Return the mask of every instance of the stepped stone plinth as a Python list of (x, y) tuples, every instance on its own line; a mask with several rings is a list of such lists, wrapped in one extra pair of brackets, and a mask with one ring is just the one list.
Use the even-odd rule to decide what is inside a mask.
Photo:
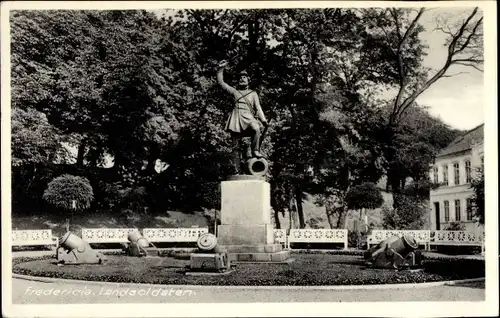
[(286, 262), (290, 256), (290, 252), (282, 249), (281, 244), (275, 244), (274, 240), (273, 227), (271, 222), (270, 189), (270, 184), (260, 178), (232, 178), (231, 180), (222, 182), (221, 189), (221, 225), (218, 226), (217, 236), (217, 240), (220, 245), (227, 250), (229, 259), (233, 262), (274, 262), (279, 263)]

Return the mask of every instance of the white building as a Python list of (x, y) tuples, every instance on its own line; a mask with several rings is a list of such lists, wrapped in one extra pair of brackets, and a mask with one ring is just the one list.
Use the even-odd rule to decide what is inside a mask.
[(461, 222), (465, 224), (467, 231), (482, 231), (482, 227), (478, 227), (472, 219), (473, 214), (468, 207), (470, 203), (469, 199), (473, 195), (473, 191), (470, 187), (470, 181), (475, 177), (477, 169), (483, 165), (484, 155), (484, 123), (454, 140), (449, 146), (439, 152), (435, 160), (435, 164), (431, 167), (430, 178), (433, 182), (441, 184), (438, 188), (430, 191), (430, 201), (431, 209), (430, 218), (431, 230), (443, 230), (452, 222)]

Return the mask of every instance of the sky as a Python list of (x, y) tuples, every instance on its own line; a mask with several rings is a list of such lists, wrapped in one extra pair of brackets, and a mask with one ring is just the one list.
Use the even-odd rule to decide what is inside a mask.
[[(458, 67), (449, 73), (463, 72), (463, 74), (448, 78), (443, 78), (434, 83), (427, 91), (420, 95), (416, 102), (421, 105), (426, 106), (431, 115), (439, 118), (451, 127), (456, 129), (467, 130), (473, 129), (484, 122), (483, 97), (483, 73), (472, 68)], [(447, 48), (443, 45), (446, 39), (446, 35), (439, 31), (434, 30), (438, 18), (449, 18), (451, 22), (455, 21), (467, 15), (473, 9), (461, 8), (438, 8), (428, 9), (420, 19), (420, 23), (427, 29), (421, 33), (421, 40), (430, 47), (427, 52), (428, 55), (424, 58), (424, 66), (429, 67), (435, 70), (440, 69), (446, 59)], [(159, 14), (166, 13), (162, 10), (152, 10)]]
[[(418, 103), (429, 107), (429, 112), (433, 115), (440, 118), (444, 122), (454, 128), (468, 130), (476, 127), (484, 122), (483, 93), (484, 82), (483, 77), (483, 73), (472, 68), (466, 68), (464, 67), (450, 73), (467, 72), (467, 73), (448, 78), (443, 78), (435, 83), (417, 99)], [(424, 64), (429, 67), (436, 69), (442, 65), (446, 57), (447, 48), (443, 46), (446, 36), (441, 31), (434, 31), (436, 16), (441, 16), (448, 14), (455, 18), (460, 17), (464, 10), (463, 8), (455, 9), (447, 8), (445, 13), (443, 9), (435, 9), (427, 13), (422, 17), (421, 21), (426, 29), (421, 38), (429, 47), (428, 56), (424, 59)]]

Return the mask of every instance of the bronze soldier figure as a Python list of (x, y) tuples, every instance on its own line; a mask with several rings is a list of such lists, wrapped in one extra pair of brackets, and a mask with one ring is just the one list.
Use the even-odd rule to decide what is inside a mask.
[(234, 107), (226, 123), (225, 129), (231, 133), (232, 139), (232, 143), (233, 163), (237, 171), (240, 171), (240, 166), (241, 154), (239, 148), (239, 143), (243, 137), (251, 136), (251, 147), (248, 147), (244, 155), (245, 159), (249, 159), (253, 157), (261, 158), (262, 154), (260, 153), (261, 139), (262, 134), (260, 121), (265, 128), (268, 124), (261, 107), (258, 95), (255, 91), (249, 89), (249, 79), (248, 74), (244, 71), (240, 73), (239, 80), (237, 88), (232, 87), (223, 81), (223, 71), (227, 65), (227, 61), (222, 61), (219, 65), (219, 70), (217, 74), (217, 80), (224, 90), (233, 95), (235, 103)]

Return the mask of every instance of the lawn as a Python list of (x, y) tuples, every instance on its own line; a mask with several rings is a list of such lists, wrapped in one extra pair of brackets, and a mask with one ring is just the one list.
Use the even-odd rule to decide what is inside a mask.
[(220, 276), (193, 276), (185, 275), (185, 267), (189, 264), (189, 260), (170, 257), (162, 257), (140, 258), (117, 255), (106, 255), (106, 261), (104, 265), (76, 265), (56, 266), (54, 258), (32, 259), (14, 259), (13, 269), (14, 273), (38, 276), (97, 281), (163, 284), (214, 285), (280, 286), (287, 285), (300, 286), (317, 285), (360, 285), (402, 283), (416, 283), (460, 279), (484, 277), (484, 262), (475, 260), (460, 260), (452, 258), (437, 260), (426, 260), (424, 264), (424, 271), (417, 272), (365, 268), (362, 257), (354, 255), (304, 254), (293, 253), (294, 262), (286, 265), (280, 264), (238, 264), (232, 273)]

